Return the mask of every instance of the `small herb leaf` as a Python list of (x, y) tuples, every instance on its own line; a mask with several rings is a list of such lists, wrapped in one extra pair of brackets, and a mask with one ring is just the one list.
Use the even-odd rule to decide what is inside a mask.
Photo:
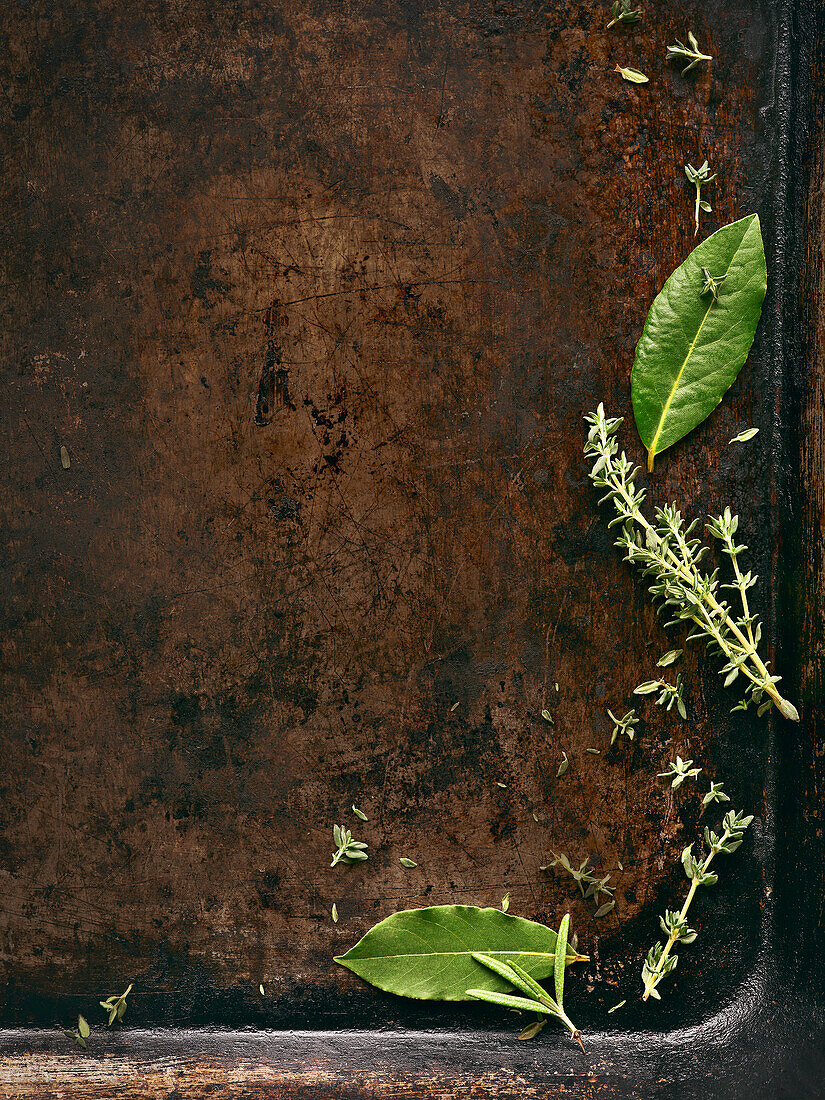
[(729, 442), (730, 444), (747, 442), (755, 437), (759, 431), (759, 427), (752, 427), (743, 431), (732, 438)]
[(411, 869), (415, 868), (419, 865), (414, 861), (407, 857), (401, 857), (399, 861), (403, 867)]
[(643, 73), (635, 68), (627, 67), (622, 67), (617, 65), (614, 71), (619, 72), (624, 80), (636, 84), (644, 84), (649, 82), (649, 78)]

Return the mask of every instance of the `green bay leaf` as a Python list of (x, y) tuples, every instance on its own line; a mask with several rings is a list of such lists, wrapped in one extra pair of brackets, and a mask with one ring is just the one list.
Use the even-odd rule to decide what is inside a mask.
[[(473, 953), (485, 954), (501, 961), (514, 960), (533, 978), (540, 980), (554, 974), (556, 933), (543, 925), (504, 913), (498, 909), (459, 905), (444, 905), (402, 911), (389, 916), (370, 929), (356, 945), (335, 961), (379, 988), (398, 995), (417, 999), (456, 1001), (471, 1000), (467, 989), (480, 989), (498, 993), (510, 992), (510, 986), (504, 979), (473, 959)], [(568, 947), (567, 964), (585, 958)]]
[[(683, 264), (672, 273), (650, 308), (637, 348), (631, 376), (631, 395), (637, 427), (648, 454), (648, 469), (652, 471), (655, 456), (681, 439), (711, 413), (736, 378), (752, 345), (767, 287), (767, 269), (758, 215), (752, 215), (717, 230), (693, 250)], [(701, 292), (706, 280), (702, 268), (719, 280), (718, 298)]]

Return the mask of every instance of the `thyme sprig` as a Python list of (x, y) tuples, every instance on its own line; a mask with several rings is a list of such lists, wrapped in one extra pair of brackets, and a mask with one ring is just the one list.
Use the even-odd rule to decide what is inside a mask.
[(127, 1005), (127, 998), (133, 987), (131, 982), (126, 990), (118, 996), (112, 995), (105, 1000), (98, 1003), (108, 1014), (107, 1026), (111, 1027), (115, 1021), (122, 1021), (126, 1011)]
[(580, 890), (583, 899), (593, 898), (594, 902), (598, 907), (600, 894), (612, 899), (616, 887), (609, 884), (610, 873), (600, 878), (595, 875), (594, 870), (590, 865), (589, 857), (584, 860), (578, 869), (573, 866), (565, 853), (550, 852), (553, 858), (549, 864), (543, 865), (540, 869), (544, 870), (556, 866), (560, 866), (573, 878)]
[(608, 526), (623, 525), (616, 544), (625, 551), (625, 560), (637, 566), (649, 580), (649, 589), (655, 601), (672, 616), (668, 624), (693, 623), (688, 639), (706, 638), (709, 649), (725, 658), (726, 683), (732, 683), (734, 670), (747, 681), (742, 699), (735, 711), (756, 704), (761, 715), (773, 705), (788, 719), (798, 721), (800, 716), (792, 703), (782, 697), (776, 686), (780, 678), (772, 674), (756, 650), (762, 633), (758, 620), (749, 610), (746, 591), (757, 579), (741, 572), (737, 560), (742, 548), (733, 544), (734, 518), (723, 514), (719, 532), (725, 548), (730, 536), (736, 588), (740, 593), (742, 612), (738, 617), (721, 593), (717, 569), (708, 575), (699, 566), (708, 548), (691, 535), (699, 521), (686, 524), (674, 503), (655, 510), (655, 526), (640, 511), (648, 491), (634, 484), (639, 471), (618, 448), (616, 437), (622, 418), (607, 418), (601, 403), (596, 412), (584, 417), (590, 426), (584, 450), (586, 455), (595, 460), (589, 476), (605, 493), (599, 504), (611, 499), (617, 513)]
[(363, 842), (353, 840), (351, 832), (343, 826), (335, 825), (332, 830), (337, 850), (334, 854), (330, 866), (335, 867), (339, 862), (344, 861), (350, 863), (367, 860), (368, 856), (366, 852), (368, 845)]
[(611, 738), (611, 745), (616, 742), (617, 737), (620, 733), (626, 736), (629, 740), (633, 740), (635, 735), (635, 731), (634, 727), (638, 724), (639, 720), (636, 716), (635, 707), (629, 711), (620, 718), (616, 717), (608, 707), (607, 713), (614, 725)]
[(696, 38), (692, 31), (688, 31), (688, 46), (679, 40), (673, 45), (667, 47), (666, 60), (678, 59), (689, 61), (682, 71), (683, 76), (695, 67), (702, 61), (712, 61), (712, 56), (701, 52)]
[(708, 868), (717, 853), (731, 854), (741, 845), (744, 832), (753, 820), (753, 816), (746, 816), (731, 810), (725, 815), (721, 837), (706, 827), (703, 834), (709, 854), (700, 862), (692, 852), (692, 843), (683, 850), (681, 860), (688, 878), (691, 882), (690, 889), (680, 912), (666, 910), (664, 917), (660, 917), (660, 925), (667, 938), (665, 943), (658, 941), (647, 954), (642, 970), (644, 989), (642, 999), (646, 1000), (651, 996), (660, 1000), (660, 995), (656, 987), (664, 977), (676, 968), (678, 957), (671, 952), (676, 943), (690, 944), (698, 934), (687, 926), (687, 913), (699, 886), (716, 884), (718, 875), (709, 872)]
[[(532, 1011), (544, 1017), (554, 1016), (561, 1021), (585, 1053), (581, 1032), (565, 1013), (563, 1005), (563, 993), (570, 914), (566, 914), (562, 919), (557, 937), (555, 960), (555, 999), (548, 992), (514, 961), (508, 960), (504, 963), (486, 954), (473, 953), (473, 959), (502, 977), (525, 996), (517, 996), (479, 989), (469, 989), (465, 992), (473, 998), (511, 1009)], [(532, 1038), (537, 1034), (543, 1021), (537, 1021), (527, 1027), (520, 1035), (520, 1039)]]
[(701, 269), (703, 278), (703, 285), (699, 295), (703, 296), (709, 293), (711, 294), (714, 302), (718, 300), (719, 290), (722, 282), (728, 277), (727, 273), (715, 276), (711, 274), (707, 268), (703, 266)]
[[(701, 198), (702, 187), (716, 180), (717, 173), (710, 174), (708, 161), (706, 159), (698, 169), (689, 164), (684, 165), (684, 170), (687, 178), (694, 186), (696, 190), (694, 217), (695, 223), (694, 236), (698, 235), (700, 210), (707, 212), (712, 212), (711, 204)], [(701, 294), (705, 293), (711, 288), (706, 281)], [(715, 282), (711, 279), (715, 288), (721, 280), (718, 276)], [(714, 301), (718, 293), (713, 292)]]
[(722, 783), (716, 783), (711, 780), (710, 789), (705, 795), (702, 800), (703, 807), (713, 802), (730, 802), (729, 796), (724, 791), (722, 787)]
[(671, 786), (674, 790), (681, 786), (685, 779), (698, 777), (702, 769), (698, 767), (693, 767), (693, 759), (683, 760), (678, 754), (675, 762), (671, 761), (666, 771), (661, 773), (657, 773), (659, 777), (672, 779)]
[(666, 705), (666, 710), (670, 711), (675, 702), (678, 711), (683, 719), (687, 719), (687, 711), (682, 696), (683, 687), (681, 674), (677, 674), (676, 683), (672, 684), (664, 680), (648, 681), (637, 686), (634, 690), (634, 694), (645, 695), (660, 692), (656, 701), (656, 705)]
[(642, 9), (631, 9), (631, 0), (615, 0), (612, 6), (612, 13), (613, 17), (606, 29), (610, 29), (618, 23), (631, 24), (638, 22), (642, 16)]
[(72, 1039), (77, 1045), (83, 1049), (87, 1049), (87, 1041), (90, 1036), (91, 1030), (89, 1025), (85, 1018), (79, 1014), (78, 1017), (78, 1027), (74, 1030), (63, 1029), (63, 1034), (68, 1038)]

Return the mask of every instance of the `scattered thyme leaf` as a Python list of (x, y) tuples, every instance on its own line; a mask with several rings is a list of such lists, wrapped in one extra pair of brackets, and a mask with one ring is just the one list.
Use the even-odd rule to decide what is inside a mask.
[(353, 804), (351, 808), (356, 817), (365, 822), (369, 820), (367, 815), (360, 809)]
[(759, 431), (759, 427), (752, 427), (741, 432), (732, 438), (729, 442), (730, 444), (747, 442), (754, 438)]
[(503, 782), (499, 781), (496, 781), (496, 784), (499, 788), (506, 789), (507, 785)]
[(620, 73), (623, 79), (628, 82), (635, 84), (645, 84), (649, 82), (649, 78), (642, 72), (632, 67), (622, 67), (617, 65), (614, 71)]
[(683, 653), (683, 649), (675, 649), (667, 652), (657, 661), (657, 667), (666, 667), (672, 665), (680, 658)]
[[(717, 173), (710, 174), (708, 162), (706, 159), (698, 169), (689, 164), (684, 165), (684, 170), (688, 180), (694, 185), (696, 191), (694, 217), (695, 223), (694, 236), (698, 235), (700, 210), (711, 212), (711, 205), (701, 198), (701, 187), (715, 181)], [(708, 292), (703, 289), (702, 293)], [(714, 300), (717, 295), (714, 293)]]
[(611, 899), (611, 900), (601, 905), (594, 914), (594, 919), (597, 919), (609, 913), (615, 906), (615, 899)]
[(679, 40), (673, 45), (667, 47), (666, 60), (679, 59), (689, 61), (682, 71), (682, 76), (694, 68), (702, 61), (711, 61), (713, 56), (702, 53), (699, 49), (697, 40), (692, 31), (688, 31), (688, 46)]
[(542, 1019), (538, 1019), (528, 1026), (518, 1035), (518, 1039), (522, 1041), (529, 1040), (535, 1037), (545, 1025), (546, 1020)]
[(722, 790), (722, 783), (715, 783), (711, 781), (709, 792), (703, 798), (702, 805), (706, 806), (712, 802), (726, 802), (730, 801), (729, 796)]
[(681, 757), (677, 755), (675, 762), (670, 762), (667, 770), (662, 773), (657, 773), (659, 777), (668, 778), (672, 779), (671, 788), (676, 789), (688, 778), (696, 778), (701, 772), (701, 768), (692, 768), (693, 761), (690, 759), (683, 761)]
[(354, 840), (350, 831), (343, 826), (334, 825), (333, 830), (333, 836), (337, 847), (330, 866), (334, 867), (343, 860), (349, 863), (367, 860), (368, 856), (366, 851), (368, 847), (366, 843)]
[(718, 300), (720, 285), (728, 277), (727, 273), (719, 275), (713, 276), (706, 267), (702, 267), (703, 283), (700, 295), (703, 296), (709, 293), (711, 294), (714, 302)]
[(111, 1027), (115, 1021), (121, 1021), (126, 1012), (127, 1004), (127, 998), (133, 987), (131, 982), (126, 990), (118, 996), (112, 995), (105, 1000), (99, 1002), (100, 1006), (108, 1013), (108, 1019), (107, 1026)]
[(65, 445), (60, 446), (60, 455), (62, 468), (65, 470), (69, 469), (71, 464), (69, 452)]
[(625, 998), (619, 1002), (615, 1005), (608, 1009), (608, 1014), (611, 1014), (616, 1011), (627, 1003)]
[(399, 861), (402, 866), (409, 869), (415, 868), (419, 865), (414, 861), (407, 857), (401, 857)]
[(509, 892), (504, 895), (502, 899), (500, 907), (503, 913), (507, 913), (509, 909), (510, 903), (510, 896)]
[(636, 716), (635, 709), (632, 709), (621, 718), (617, 718), (609, 708), (607, 713), (614, 725), (611, 738), (611, 745), (615, 742), (617, 737), (620, 733), (626, 736), (632, 741), (635, 735), (634, 727), (638, 724), (639, 720)]
[(459, 702), (455, 702), (450, 708), (451, 712), (454, 712), (460, 705), (460, 700)]
[(606, 29), (610, 29), (618, 23), (627, 24), (632, 24), (638, 22), (642, 16), (642, 9), (632, 9), (630, 0), (615, 0), (612, 6), (612, 13), (613, 17)]
[(331, 915), (333, 923), (338, 923), (339, 917), (338, 911), (336, 903), (333, 903), (331, 910)]
[(546, 709), (542, 709), (541, 716), (543, 719), (551, 724), (554, 724), (554, 720), (550, 712)]
[(556, 775), (557, 778), (561, 777), (567, 770), (569, 766), (569, 760), (565, 751), (563, 754), (563, 759), (559, 765)]
[(259, 983), (259, 991), (261, 996), (265, 996), (265, 991), (263, 983)]
[(597, 748), (587, 747), (586, 750), (587, 753), (595, 755), (600, 755), (602, 751)]

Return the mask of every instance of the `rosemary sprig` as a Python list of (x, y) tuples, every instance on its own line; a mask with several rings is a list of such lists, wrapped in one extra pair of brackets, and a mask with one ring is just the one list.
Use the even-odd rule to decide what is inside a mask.
[(711, 61), (713, 56), (704, 54), (699, 49), (698, 42), (693, 32), (689, 30), (687, 38), (690, 45), (686, 45), (679, 40), (673, 45), (667, 47), (666, 60), (679, 59), (689, 61), (682, 71), (683, 76), (695, 67), (702, 61)]
[[(637, 566), (648, 579), (652, 597), (673, 616), (667, 626), (685, 621), (693, 624), (688, 639), (706, 638), (709, 648), (725, 658), (726, 683), (732, 683), (734, 670), (747, 681), (742, 701), (733, 709), (746, 709), (753, 702), (761, 715), (774, 704), (784, 717), (799, 722), (798, 710), (777, 691), (778, 676), (772, 675), (757, 650), (762, 631), (757, 619), (750, 611), (745, 593), (757, 578), (739, 572), (737, 558), (741, 549), (731, 542), (736, 580), (742, 603), (742, 616), (736, 617), (729, 603), (719, 595), (718, 569), (707, 575), (699, 565), (708, 548), (691, 536), (698, 520), (686, 525), (675, 504), (655, 509), (655, 525), (650, 523), (640, 509), (648, 491), (634, 484), (638, 471), (623, 452), (619, 456), (616, 435), (622, 418), (607, 418), (601, 403), (596, 412), (584, 417), (590, 426), (584, 451), (595, 460), (590, 475), (594, 484), (606, 490), (601, 502), (612, 500), (617, 513), (608, 526), (623, 525), (616, 545), (625, 550), (625, 560)], [(733, 517), (728, 523), (725, 512), (721, 518), (724, 524), (723, 542), (734, 534)]]
[(630, 710), (620, 718), (616, 717), (608, 707), (607, 713), (614, 725), (611, 738), (611, 745), (616, 741), (617, 737), (620, 733), (626, 736), (632, 741), (635, 735), (634, 727), (638, 724), (639, 720), (636, 716), (635, 708)]
[(643, 695), (652, 694), (658, 691), (659, 695), (655, 702), (659, 705), (666, 705), (666, 710), (670, 711), (675, 702), (679, 713), (683, 719), (687, 718), (686, 708), (682, 696), (683, 687), (681, 674), (677, 674), (676, 683), (671, 684), (663, 680), (647, 681), (637, 686), (634, 690), (634, 694)]
[(720, 852), (731, 854), (741, 845), (743, 834), (754, 818), (730, 811), (724, 816), (722, 836), (706, 828), (703, 833), (709, 852), (701, 864), (692, 853), (692, 844), (684, 849), (681, 859), (687, 876), (691, 881), (691, 887), (680, 912), (666, 910), (664, 917), (660, 917), (660, 925), (667, 938), (665, 943), (658, 941), (650, 950), (643, 965), (642, 976), (644, 985), (643, 1000), (650, 998), (661, 999), (657, 987), (661, 980), (676, 967), (678, 957), (670, 952), (676, 943), (688, 944), (695, 940), (697, 933), (687, 926), (687, 913), (699, 886), (716, 884), (718, 875), (710, 873), (708, 869), (715, 855)]
[(667, 770), (662, 773), (657, 773), (659, 777), (672, 779), (671, 786), (674, 790), (681, 786), (685, 779), (698, 777), (702, 769), (692, 767), (693, 763), (692, 759), (684, 760), (677, 755), (675, 762), (670, 762)]
[(108, 1019), (107, 1026), (111, 1027), (116, 1019), (119, 1023), (123, 1018), (127, 1007), (126, 1000), (133, 987), (131, 982), (126, 990), (118, 996), (112, 995), (105, 1000), (99, 1002), (100, 1006), (108, 1012)]
[[(684, 165), (684, 170), (688, 180), (695, 186), (696, 192), (694, 216), (695, 224), (694, 236), (698, 235), (700, 210), (711, 213), (712, 207), (708, 202), (701, 198), (701, 190), (703, 186), (712, 182), (716, 179), (717, 173), (710, 174), (708, 162), (706, 159), (698, 169), (689, 164)], [(707, 282), (701, 293), (706, 293), (709, 288)], [(718, 276), (714, 287), (722, 280)], [(714, 300), (718, 296), (714, 292)]]
[(333, 834), (337, 850), (334, 854), (330, 866), (334, 867), (343, 860), (350, 863), (367, 860), (368, 856), (366, 852), (368, 845), (363, 842), (353, 840), (351, 832), (343, 826), (334, 825)]
[(631, 0), (615, 0), (612, 6), (612, 13), (613, 17), (606, 29), (610, 29), (618, 23), (631, 24), (638, 22), (642, 16), (642, 9), (631, 9)]
[[(473, 998), (513, 1009), (533, 1011), (542, 1016), (554, 1016), (561, 1021), (584, 1052), (584, 1047), (581, 1033), (565, 1013), (563, 1005), (564, 971), (570, 918), (567, 913), (562, 919), (557, 937), (555, 959), (555, 999), (524, 970), (511, 959), (503, 963), (488, 955), (473, 953), (472, 958), (502, 977), (525, 996), (516, 996), (478, 989), (469, 989), (465, 992)], [(532, 1038), (540, 1029), (537, 1021), (530, 1025), (519, 1035), (520, 1039)]]

